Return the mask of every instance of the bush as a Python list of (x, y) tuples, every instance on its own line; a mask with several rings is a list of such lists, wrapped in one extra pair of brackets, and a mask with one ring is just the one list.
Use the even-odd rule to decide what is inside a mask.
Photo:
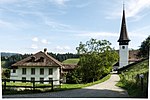
[(79, 70), (81, 69), (79, 68), (74, 69), (72, 72), (68, 72), (66, 76), (66, 83), (71, 84), (80, 84), (82, 81), (81, 74)]
[(2, 69), (2, 78), (5, 79), (9, 79), (10, 77), (10, 69)]

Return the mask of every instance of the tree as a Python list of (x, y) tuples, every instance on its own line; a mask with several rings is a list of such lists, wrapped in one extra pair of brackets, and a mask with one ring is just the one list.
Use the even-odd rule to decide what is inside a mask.
[(139, 57), (148, 58), (149, 54), (150, 46), (150, 34), (147, 39), (146, 37), (146, 41), (145, 39), (141, 44), (140, 49), (139, 47), (140, 52), (138, 54)]
[(80, 84), (82, 81), (82, 76), (81, 78), (82, 74), (81, 76), (82, 73), (80, 73), (80, 68), (76, 68), (72, 71), (67, 73), (66, 78), (66, 80), (67, 78), (66, 83), (71, 84)]
[(10, 77), (10, 69), (2, 69), (2, 74), (1, 74), (3, 79), (9, 79)]
[(80, 53), (80, 59), (79, 64), (81, 68), (82, 77), (82, 81), (85, 82), (91, 82), (97, 80), (98, 80), (102, 77), (110, 72), (114, 63), (118, 60), (118, 55), (114, 49), (110, 47), (111, 43), (109, 41), (105, 40), (99, 41), (101, 40), (92, 39), (88, 41), (84, 44), (81, 42), (80, 41), (79, 47), (76, 48), (76, 49), (78, 53), (79, 55)]

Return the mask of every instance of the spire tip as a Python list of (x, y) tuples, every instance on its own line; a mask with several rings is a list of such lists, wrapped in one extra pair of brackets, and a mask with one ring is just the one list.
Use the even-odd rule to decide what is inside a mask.
[(123, 10), (125, 10), (125, 4), (124, 0), (123, 1)]

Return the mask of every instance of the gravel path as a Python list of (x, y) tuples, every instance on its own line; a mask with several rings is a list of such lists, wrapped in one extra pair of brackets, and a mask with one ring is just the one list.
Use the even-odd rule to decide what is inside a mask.
[(118, 75), (116, 74), (112, 74), (109, 80), (106, 81), (102, 83), (87, 87), (81, 89), (69, 90), (56, 92), (46, 93), (30, 94), (14, 95), (3, 95), (3, 98), (97, 98), (99, 97), (106, 98), (104, 97), (109, 98), (113, 97), (115, 98), (124, 97), (122, 98), (129, 97), (127, 91), (123, 89), (116, 86), (115, 85), (120, 79)]

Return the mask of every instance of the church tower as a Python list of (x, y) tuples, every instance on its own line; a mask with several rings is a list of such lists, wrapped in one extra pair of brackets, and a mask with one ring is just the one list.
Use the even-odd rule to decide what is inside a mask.
[(121, 27), (120, 36), (118, 41), (119, 43), (119, 58), (120, 56), (119, 61), (119, 66), (120, 68), (124, 66), (128, 65), (128, 59), (129, 55), (128, 50), (128, 45), (130, 40), (129, 40), (126, 26), (125, 16), (125, 12), (124, 5), (123, 6), (123, 13)]

